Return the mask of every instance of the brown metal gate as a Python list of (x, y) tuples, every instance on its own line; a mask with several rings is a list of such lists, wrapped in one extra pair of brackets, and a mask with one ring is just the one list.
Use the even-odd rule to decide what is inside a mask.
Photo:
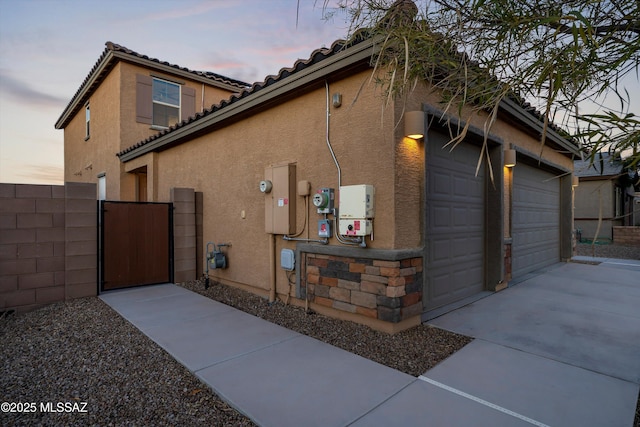
[(100, 247), (99, 262), (99, 282), (101, 291), (135, 286), (173, 282), (173, 205), (169, 203), (149, 203), (100, 201), (99, 212), (99, 243)]

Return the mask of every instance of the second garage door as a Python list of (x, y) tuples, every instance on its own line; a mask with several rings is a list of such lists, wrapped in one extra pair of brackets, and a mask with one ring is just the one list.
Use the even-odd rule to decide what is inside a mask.
[(512, 232), (512, 278), (516, 279), (531, 272), (560, 261), (560, 181), (554, 174), (526, 164), (519, 163), (514, 169), (513, 175)]

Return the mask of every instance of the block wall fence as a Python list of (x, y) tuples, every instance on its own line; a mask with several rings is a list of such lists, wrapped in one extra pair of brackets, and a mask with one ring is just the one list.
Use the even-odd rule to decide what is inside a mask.
[(628, 246), (635, 246), (640, 247), (640, 226), (613, 226), (613, 241), (617, 244)]
[(96, 185), (85, 183), (67, 183), (63, 186), (48, 185), (0, 184), (0, 313), (10, 310), (27, 311), (55, 302), (97, 295), (97, 218)]

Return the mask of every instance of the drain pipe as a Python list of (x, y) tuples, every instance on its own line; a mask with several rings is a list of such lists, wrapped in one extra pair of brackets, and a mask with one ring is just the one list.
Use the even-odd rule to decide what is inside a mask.
[(270, 285), (269, 302), (270, 304), (275, 302), (276, 296), (276, 241), (274, 234), (269, 234), (269, 253), (270, 275)]

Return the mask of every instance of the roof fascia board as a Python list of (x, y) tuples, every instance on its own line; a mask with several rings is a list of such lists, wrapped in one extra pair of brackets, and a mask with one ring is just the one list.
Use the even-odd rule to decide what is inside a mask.
[(157, 150), (166, 145), (174, 143), (191, 134), (200, 132), (238, 114), (275, 99), (289, 92), (300, 88), (329, 75), (334, 72), (371, 57), (374, 44), (372, 41), (364, 41), (296, 73), (284, 79), (266, 87), (203, 118), (186, 125), (155, 140), (120, 156), (120, 160), (125, 163), (149, 152)]
[(73, 102), (66, 108), (62, 116), (58, 120), (55, 125), (55, 129), (61, 129), (63, 124), (69, 120), (72, 113), (91, 90), (98, 77), (101, 76), (104, 70), (111, 65), (111, 60), (114, 56), (111, 50), (100, 63), (89, 79), (86, 84), (84, 84), (81, 91), (73, 98)]
[[(518, 105), (513, 101), (509, 99), (503, 99), (500, 103), (500, 108), (501, 108), (521, 122), (532, 129), (542, 134), (544, 130), (542, 123), (531, 114)], [(565, 149), (571, 153), (576, 155), (580, 155), (580, 150), (577, 146), (573, 145), (551, 128), (547, 128), (546, 133), (547, 138)]]

